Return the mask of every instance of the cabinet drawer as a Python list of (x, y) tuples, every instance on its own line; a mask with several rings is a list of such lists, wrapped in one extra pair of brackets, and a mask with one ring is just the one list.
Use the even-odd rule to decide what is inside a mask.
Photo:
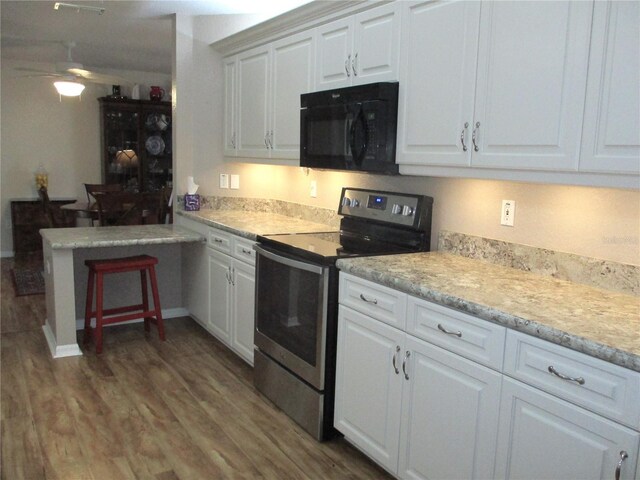
[[(629, 370), (610, 363), (522, 333), (510, 330), (507, 335), (504, 373), (550, 393), (640, 431), (640, 373)], [(560, 375), (571, 378), (564, 380)]]
[(216, 250), (226, 253), (231, 254), (231, 235), (221, 231), (217, 229), (209, 229), (209, 233), (207, 238), (207, 242), (208, 246)]
[(405, 322), (407, 295), (392, 289), (348, 274), (340, 273), (339, 293), (340, 303), (351, 308), (402, 330), (405, 330)]
[(408, 298), (407, 332), (450, 351), (499, 371), (502, 369), (506, 328), (474, 317), (450, 308), (442, 306), (414, 297)]
[(233, 256), (238, 259), (251, 265), (255, 265), (255, 257), (256, 253), (252, 246), (256, 243), (255, 242), (238, 237), (234, 237), (233, 248)]

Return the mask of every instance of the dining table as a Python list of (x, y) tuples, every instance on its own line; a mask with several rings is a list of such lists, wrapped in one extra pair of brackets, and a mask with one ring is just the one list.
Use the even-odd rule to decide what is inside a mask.
[(96, 201), (91, 202), (85, 201), (76, 201), (76, 202), (63, 205), (60, 207), (61, 209), (74, 212), (76, 216), (76, 226), (80, 227), (83, 226), (93, 226), (94, 220), (98, 220), (98, 209)]

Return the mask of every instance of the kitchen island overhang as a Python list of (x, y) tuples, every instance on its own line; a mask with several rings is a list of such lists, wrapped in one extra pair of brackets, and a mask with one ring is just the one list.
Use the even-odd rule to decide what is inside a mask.
[[(178, 225), (142, 225), (133, 226), (42, 229), (46, 304), (46, 319), (42, 328), (53, 357), (57, 358), (82, 355), (77, 339), (77, 330), (83, 316), (87, 273), (83, 261), (88, 258), (111, 258), (145, 253), (159, 258), (158, 275), (160, 295), (163, 308), (163, 315), (167, 318), (189, 314), (182, 304), (181, 266), (182, 246), (205, 241), (204, 236)], [(133, 276), (122, 276), (123, 280), (106, 286), (105, 300), (124, 304), (139, 296), (139, 280)]]

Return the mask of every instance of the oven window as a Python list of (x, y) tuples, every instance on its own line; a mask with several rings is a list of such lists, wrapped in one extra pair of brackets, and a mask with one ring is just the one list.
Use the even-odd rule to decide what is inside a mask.
[(280, 263), (265, 257), (261, 256), (258, 270), (256, 307), (257, 313), (256, 321), (258, 331), (276, 343), (312, 366), (316, 366), (318, 354), (318, 337), (324, 329), (323, 276)]

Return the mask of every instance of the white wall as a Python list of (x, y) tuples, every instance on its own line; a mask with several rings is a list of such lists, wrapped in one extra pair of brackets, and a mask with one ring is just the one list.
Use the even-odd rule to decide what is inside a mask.
[[(83, 183), (99, 183), (101, 179), (100, 125), (98, 97), (110, 94), (110, 86), (88, 84), (80, 99), (69, 97), (59, 98), (51, 78), (25, 77), (25, 73), (16, 71), (15, 67), (25, 65), (18, 61), (3, 60), (1, 72), (1, 144), (0, 187), (1, 226), (0, 249), (3, 256), (11, 254), (13, 247), (11, 232), (10, 198), (38, 198), (33, 174), (41, 163), (49, 174), (49, 191), (52, 198), (86, 198)], [(145, 86), (159, 84), (169, 91), (170, 79), (168, 75), (142, 72), (108, 72), (121, 75)], [(129, 95), (128, 89), (124, 89), (123, 94)], [(148, 90), (141, 88), (145, 95)]]

